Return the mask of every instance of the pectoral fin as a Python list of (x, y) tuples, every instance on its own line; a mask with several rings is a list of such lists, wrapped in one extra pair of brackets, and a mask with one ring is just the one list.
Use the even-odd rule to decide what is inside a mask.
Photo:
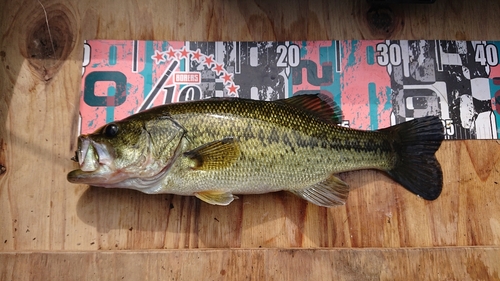
[(221, 140), (208, 143), (185, 153), (184, 152), (184, 156), (190, 158), (193, 162), (192, 169), (203, 170), (214, 170), (224, 168), (229, 166), (235, 162), (240, 155), (240, 150), (237, 141), (233, 138), (226, 138)]
[(230, 204), (234, 199), (238, 199), (238, 197), (228, 192), (216, 191), (205, 191), (201, 192), (198, 192), (194, 194), (197, 198), (207, 203), (214, 205), (221, 205), (226, 206)]
[(301, 190), (291, 192), (306, 200), (317, 205), (326, 207), (330, 207), (338, 205), (343, 205), (348, 196), (349, 190), (348, 184), (333, 175), (330, 176), (330, 177), (323, 181), (314, 185)]

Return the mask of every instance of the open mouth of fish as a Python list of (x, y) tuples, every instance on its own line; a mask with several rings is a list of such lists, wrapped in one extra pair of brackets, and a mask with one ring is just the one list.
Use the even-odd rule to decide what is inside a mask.
[(97, 143), (86, 137), (84, 136), (79, 138), (79, 147), (76, 153), (76, 159), (80, 166), (80, 170), (86, 172), (92, 172), (98, 170), (100, 166), (105, 165), (109, 166), (112, 162), (112, 159), (108, 149), (105, 145)]
[(114, 149), (108, 145), (96, 142), (87, 136), (84, 135), (79, 137), (78, 142), (78, 148), (74, 155), (76, 156), (71, 159), (79, 163), (79, 169), (71, 171), (67, 176), (67, 180), (72, 183), (79, 183), (105, 185), (116, 182), (121, 181), (122, 173), (117, 172), (115, 168), (114, 159), (115, 156)]

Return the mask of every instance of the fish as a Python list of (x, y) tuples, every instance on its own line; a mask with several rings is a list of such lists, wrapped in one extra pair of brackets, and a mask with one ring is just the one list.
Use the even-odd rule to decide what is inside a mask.
[(67, 180), (72, 183), (112, 188), (124, 188), (137, 190), (149, 194), (172, 194), (196, 197), (209, 204), (226, 206), (243, 194), (259, 194), (281, 191), (288, 191), (316, 205), (330, 207), (345, 204), (350, 190), (349, 185), (338, 177), (339, 173), (356, 170), (373, 169), (380, 170), (409, 191), (426, 200), (436, 200), (443, 188), (443, 173), (435, 154), (445, 137), (442, 121), (436, 116), (421, 117), (383, 129), (365, 131), (341, 126), (342, 112), (332, 99), (320, 94), (309, 94), (271, 101), (223, 97), (169, 104), (155, 107), (135, 114), (122, 120), (109, 123), (89, 134), (79, 135), (74, 160), (79, 163), (79, 168), (68, 173)]

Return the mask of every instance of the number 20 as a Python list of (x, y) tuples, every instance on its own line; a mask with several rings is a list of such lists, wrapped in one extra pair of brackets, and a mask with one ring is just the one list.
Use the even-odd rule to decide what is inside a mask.
[(282, 45), (278, 45), (276, 50), (277, 54), (279, 54), (278, 60), (276, 64), (279, 67), (296, 67), (299, 65), (300, 61), (300, 50), (299, 46), (293, 44), (289, 46)]

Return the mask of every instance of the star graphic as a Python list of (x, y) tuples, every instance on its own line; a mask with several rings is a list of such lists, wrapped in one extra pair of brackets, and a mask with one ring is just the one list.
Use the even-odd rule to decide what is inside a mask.
[(168, 60), (173, 59), (177, 59), (177, 52), (170, 46), (167, 52), (166, 51), (167, 58)]
[(233, 79), (233, 75), (232, 73), (228, 73), (226, 71), (222, 77), (223, 81), (224, 79), (224, 84), (226, 84)]
[(194, 61), (201, 62), (201, 57), (202, 55), (200, 49), (198, 49), (193, 53), (192, 54), (192, 58)]
[(205, 56), (205, 59), (204, 64), (210, 68), (211, 68), (211, 65), (214, 64), (215, 61), (214, 60), (213, 55), (208, 55), (210, 56)]
[(224, 69), (222, 64), (215, 63), (215, 67), (213, 68), (217, 75), (221, 75), (223, 73)]
[(230, 84), (230, 85), (225, 88), (229, 91), (230, 94), (236, 94), (240, 87), (241, 86), (236, 85), (233, 83)]
[(159, 50), (155, 50), (155, 54), (150, 57), (155, 61), (156, 64), (161, 64), (159, 63), (164, 62), (166, 61), (164, 55), (164, 53), (162, 52), (157, 51)]
[(185, 47), (183, 47), (180, 52), (180, 58), (185, 58), (187, 59), (190, 53), (190, 52), (188, 49), (187, 51)]

